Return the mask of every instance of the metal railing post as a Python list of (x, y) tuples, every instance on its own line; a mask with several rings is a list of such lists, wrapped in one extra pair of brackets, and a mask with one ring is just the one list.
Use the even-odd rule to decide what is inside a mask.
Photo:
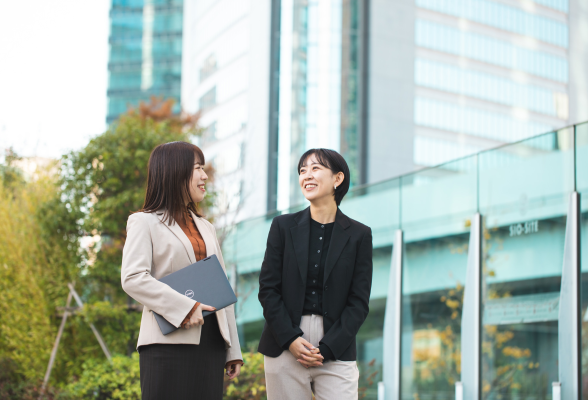
[(394, 238), (391, 267), (389, 280), (384, 327), (384, 364), (383, 368), (384, 380), (384, 400), (399, 400), (401, 388), (400, 384), (401, 368), (401, 341), (402, 319), (402, 288), (403, 256), (404, 249), (403, 234), (403, 230), (396, 230)]
[[(461, 333), (461, 382), (459, 382), (462, 386), (461, 391), (463, 398), (469, 400), (479, 400), (481, 393), (481, 337), (482, 309), (481, 305), (482, 299), (482, 227), (482, 216), (477, 212), (472, 218), (468, 253), (468, 257), (462, 316)], [(456, 385), (456, 395), (458, 390)]]
[(580, 217), (580, 194), (574, 191), (570, 196), (569, 207), (567, 217), (561, 284), (558, 325), (559, 379), (561, 398), (568, 400), (581, 400), (581, 375), (582, 371), (581, 364), (581, 277), (580, 238), (581, 232)]

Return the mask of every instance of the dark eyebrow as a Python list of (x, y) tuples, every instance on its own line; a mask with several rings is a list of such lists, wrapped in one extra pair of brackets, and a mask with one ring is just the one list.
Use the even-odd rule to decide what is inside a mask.
[[(310, 166), (315, 165), (323, 165), (317, 162), (313, 162), (315, 163), (310, 164)], [(309, 166), (305, 164), (300, 167), (303, 168)]]

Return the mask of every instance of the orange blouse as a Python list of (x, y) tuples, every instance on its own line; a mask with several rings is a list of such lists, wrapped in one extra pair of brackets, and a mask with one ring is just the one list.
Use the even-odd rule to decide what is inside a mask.
[[(180, 226), (192, 245), (195, 254), (196, 262), (206, 258), (206, 245), (194, 221), (190, 212), (186, 210), (185, 214), (185, 221), (179, 223)], [(190, 319), (197, 308), (202, 303), (197, 302), (190, 311), (182, 322), (181, 327), (183, 328)], [(233, 360), (228, 362), (227, 361), (225, 368), (227, 369), (234, 364), (239, 364), (243, 365), (243, 360)]]

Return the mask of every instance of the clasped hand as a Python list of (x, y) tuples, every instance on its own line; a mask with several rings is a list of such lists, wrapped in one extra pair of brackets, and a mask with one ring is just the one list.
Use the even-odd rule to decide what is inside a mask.
[(312, 344), (301, 337), (300, 337), (290, 344), (289, 349), (296, 359), (301, 364), (306, 368), (322, 366), (324, 358), (320, 353), (319, 349), (313, 346)]

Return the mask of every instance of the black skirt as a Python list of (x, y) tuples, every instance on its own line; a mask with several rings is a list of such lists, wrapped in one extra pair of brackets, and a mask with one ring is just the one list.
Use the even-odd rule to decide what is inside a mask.
[(198, 399), (213, 400), (222, 400), (223, 394), (223, 382), (226, 353), (225, 342), (220, 332), (216, 315), (212, 314), (204, 318), (199, 345), (181, 344), (153, 344), (139, 347), (140, 359), (140, 381), (143, 400), (164, 400), (168, 399), (181, 400), (194, 400)]

